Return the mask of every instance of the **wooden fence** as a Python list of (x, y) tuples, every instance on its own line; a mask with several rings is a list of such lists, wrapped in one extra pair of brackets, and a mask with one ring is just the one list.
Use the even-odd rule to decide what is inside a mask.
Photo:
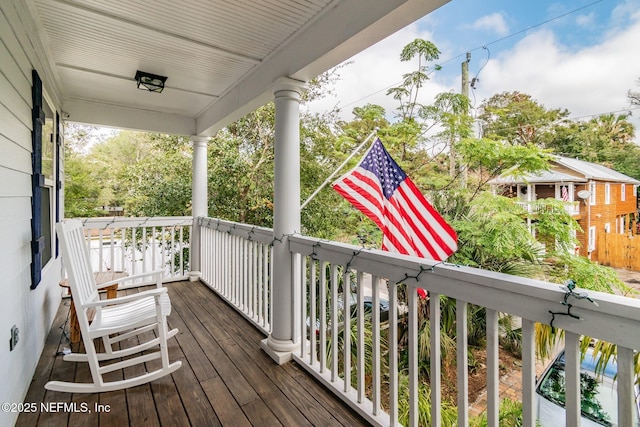
[(623, 268), (635, 271), (640, 271), (640, 235), (609, 233), (602, 232), (598, 234), (596, 241), (597, 256), (595, 261), (601, 264), (618, 268)]

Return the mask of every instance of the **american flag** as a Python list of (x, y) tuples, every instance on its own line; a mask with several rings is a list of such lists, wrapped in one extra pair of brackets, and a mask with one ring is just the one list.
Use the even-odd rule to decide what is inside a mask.
[(561, 195), (562, 199), (564, 202), (568, 202), (569, 200), (568, 187), (566, 186), (562, 186), (561, 189)]
[(360, 164), (335, 182), (332, 187), (355, 207), (376, 223), (383, 233), (382, 249), (388, 251), (442, 261), (457, 250), (457, 236), (455, 231), (430, 204), (407, 175), (390, 156), (378, 138), (365, 155)]

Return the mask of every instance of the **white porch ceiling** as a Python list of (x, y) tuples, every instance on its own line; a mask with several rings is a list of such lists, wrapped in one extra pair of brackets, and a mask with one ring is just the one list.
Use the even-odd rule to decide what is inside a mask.
[[(117, 127), (173, 133), (210, 135), (232, 121), (271, 100), (273, 83), (283, 76), (305, 81), (336, 65), (430, 12), (450, 0), (112, 0), (29, 0), (53, 69), (53, 78), (70, 121)], [(167, 76), (166, 88), (161, 94), (138, 90), (134, 80), (136, 70)]]

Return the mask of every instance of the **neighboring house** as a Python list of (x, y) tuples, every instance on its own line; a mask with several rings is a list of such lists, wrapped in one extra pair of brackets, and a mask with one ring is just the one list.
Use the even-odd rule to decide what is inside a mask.
[[(587, 256), (593, 260), (597, 259), (597, 237), (601, 232), (625, 234), (635, 230), (634, 226), (638, 221), (637, 188), (640, 181), (601, 165), (567, 157), (556, 156), (549, 170), (534, 174), (529, 174), (517, 178), (506, 176), (499, 177), (490, 182), (495, 192), (511, 197), (517, 197), (519, 201), (526, 209), (534, 214), (534, 202), (539, 199), (552, 198), (565, 201), (567, 210), (579, 224), (583, 231), (576, 234), (580, 245), (576, 250), (577, 254)], [(527, 220), (535, 223), (535, 215), (531, 215)]]

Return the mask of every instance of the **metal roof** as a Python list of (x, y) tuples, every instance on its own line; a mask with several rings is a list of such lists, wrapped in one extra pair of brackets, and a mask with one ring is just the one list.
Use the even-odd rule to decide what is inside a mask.
[(574, 170), (583, 174), (585, 178), (589, 179), (616, 182), (620, 182), (636, 184), (640, 184), (640, 181), (614, 170), (601, 165), (580, 160), (572, 158), (562, 157), (558, 156), (556, 160), (558, 163), (566, 167)]
[(511, 176), (507, 173), (488, 182), (491, 184), (498, 185), (511, 185), (529, 183), (567, 183), (571, 182), (578, 183), (588, 182), (590, 180), (636, 184), (640, 184), (640, 181), (611, 169), (601, 165), (567, 157), (556, 156), (551, 162), (551, 170), (535, 173), (525, 174), (517, 177)]
[[(274, 82), (284, 77), (307, 81), (427, 14), (449, 0), (396, 0), (374, 1), (350, 0), (102, 0), (24, 0), (34, 20), (33, 43), (42, 47), (44, 61), (50, 65), (50, 71), (44, 75), (45, 84), (54, 89), (70, 121), (183, 134), (211, 135), (220, 128), (272, 99)], [(136, 70), (167, 76), (166, 89), (160, 94), (137, 90), (134, 78)]]

